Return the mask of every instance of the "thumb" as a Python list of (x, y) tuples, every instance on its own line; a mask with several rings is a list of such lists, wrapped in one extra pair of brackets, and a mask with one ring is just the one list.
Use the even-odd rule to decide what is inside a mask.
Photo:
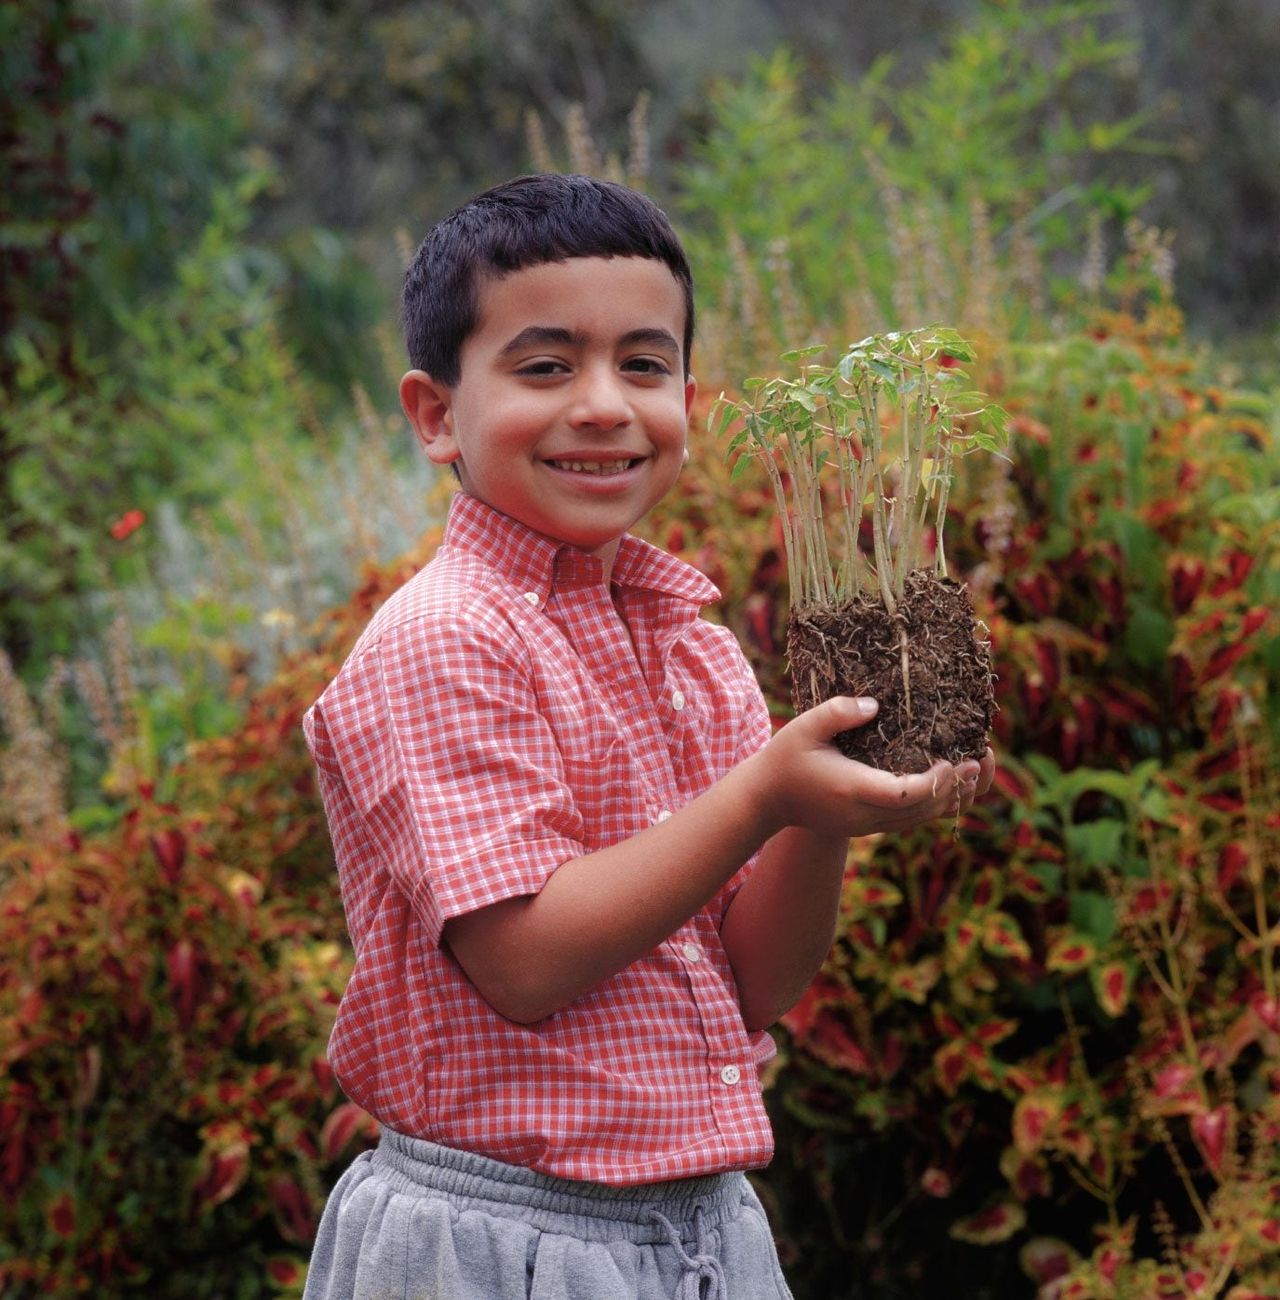
[(877, 700), (867, 697), (835, 696), (809, 710), (804, 716), (814, 734), (828, 740), (843, 731), (865, 725), (874, 717), (878, 710)]

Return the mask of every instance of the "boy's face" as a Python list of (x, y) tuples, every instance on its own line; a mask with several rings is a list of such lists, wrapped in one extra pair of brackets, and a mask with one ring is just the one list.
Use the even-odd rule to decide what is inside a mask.
[(572, 259), (536, 265), (480, 284), (477, 327), (462, 347), (460, 381), (449, 389), (420, 371), (410, 371), (401, 382), (401, 402), (430, 459), (439, 464), (456, 464), (465, 491), (541, 533), (599, 555), (608, 574), (620, 539), (674, 484), (683, 462), (687, 425), (696, 385), (685, 378), (681, 344), (685, 317), (682, 289), (664, 262), (638, 257)]

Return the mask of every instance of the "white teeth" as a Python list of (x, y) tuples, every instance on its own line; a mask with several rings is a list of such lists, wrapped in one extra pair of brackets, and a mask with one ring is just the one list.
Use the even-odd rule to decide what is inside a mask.
[(590, 462), (555, 460), (551, 462), (556, 468), (573, 472), (582, 472), (600, 475), (611, 475), (623, 472), (629, 468), (632, 462), (629, 459), (611, 462)]

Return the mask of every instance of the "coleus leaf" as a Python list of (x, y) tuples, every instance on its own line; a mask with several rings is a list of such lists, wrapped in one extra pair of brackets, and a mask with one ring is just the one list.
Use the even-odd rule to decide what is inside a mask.
[(995, 911), (987, 915), (984, 921), (982, 939), (983, 947), (994, 956), (1018, 960), (1029, 960), (1031, 956), (1030, 948), (1023, 937), (1015, 919), (1007, 913)]
[(1063, 1105), (1061, 1095), (1056, 1091), (1041, 1090), (1021, 1097), (1014, 1108), (1012, 1131), (1015, 1147), (1021, 1155), (1030, 1155), (1041, 1149), (1053, 1132), (1062, 1113)]
[(1086, 968), (1095, 960), (1097, 953), (1096, 946), (1088, 939), (1069, 931), (1058, 935), (1050, 942), (1045, 963), (1048, 970), (1066, 974), (1074, 974)]
[(1106, 1014), (1114, 1018), (1120, 1016), (1128, 1006), (1132, 993), (1132, 974), (1125, 962), (1111, 961), (1092, 968), (1092, 982), (1095, 996), (1099, 1005)]
[(1008, 1240), (1026, 1224), (1026, 1213), (1022, 1206), (1012, 1200), (1002, 1200), (975, 1214), (961, 1218), (952, 1224), (949, 1233), (952, 1238), (972, 1244), (993, 1244)]

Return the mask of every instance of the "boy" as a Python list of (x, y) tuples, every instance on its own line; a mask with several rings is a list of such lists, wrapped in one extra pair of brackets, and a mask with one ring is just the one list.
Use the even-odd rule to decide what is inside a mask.
[(685, 1297), (749, 1300), (787, 1296), (766, 1219), (742, 1171), (766, 1165), (773, 1148), (757, 1075), (773, 1048), (765, 1029), (799, 997), (831, 945), (849, 836), (904, 829), (963, 810), (992, 779), (992, 759), (896, 778), (844, 759), (829, 738), (874, 716), (873, 702), (836, 698), (786, 725), (772, 737), (761, 693), (731, 633), (697, 617), (718, 592), (701, 574), (627, 532), (674, 485), (686, 455), (693, 307), (689, 264), (663, 213), (638, 193), (583, 176), (536, 176), (505, 183), (464, 205), (429, 233), (407, 274), (402, 311), (412, 367), (401, 382), (401, 405), (430, 460), (453, 468), (460, 482), (437, 557), (381, 609), (305, 722), (329, 820), (356, 962), (329, 1048), (343, 1090), (384, 1125), (378, 1150), (358, 1158), (333, 1191), (318, 1234), (306, 1294), (309, 1300)]

